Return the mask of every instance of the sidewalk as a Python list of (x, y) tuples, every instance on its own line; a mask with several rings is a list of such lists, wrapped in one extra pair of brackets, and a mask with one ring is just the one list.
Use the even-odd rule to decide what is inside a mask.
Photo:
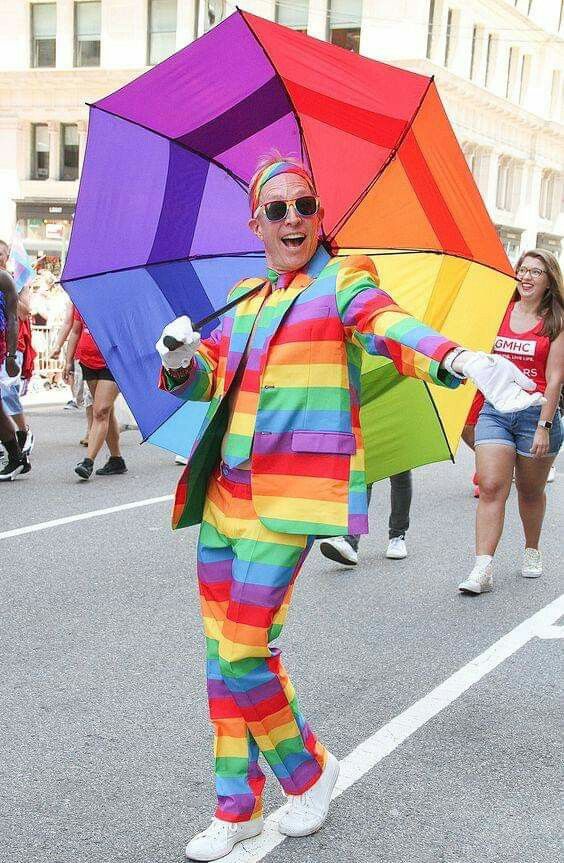
[(70, 388), (66, 385), (62, 388), (45, 389), (42, 377), (34, 376), (29, 385), (28, 393), (21, 400), (24, 408), (45, 405), (64, 405), (73, 397)]

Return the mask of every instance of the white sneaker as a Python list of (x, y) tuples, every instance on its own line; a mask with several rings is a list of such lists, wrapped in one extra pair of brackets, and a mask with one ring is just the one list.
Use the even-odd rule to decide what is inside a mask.
[(391, 538), (386, 551), (386, 557), (390, 559), (395, 559), (397, 560), (407, 558), (407, 550), (404, 535), (400, 536)]
[(476, 565), (470, 574), (463, 582), (459, 584), (458, 588), (460, 592), (464, 593), (477, 595), (481, 593), (491, 591), (493, 587), (493, 568), (491, 562), (484, 568)]
[(301, 795), (289, 797), (289, 802), (284, 808), (278, 823), (278, 832), (291, 837), (303, 837), (314, 833), (321, 828), (327, 817), (333, 789), (338, 777), (340, 768), (339, 761), (329, 752), (328, 759), (324, 769), (318, 781), (307, 791)]
[(257, 836), (262, 832), (264, 824), (263, 817), (248, 821), (234, 823), (214, 818), (207, 829), (197, 835), (188, 843), (185, 853), (187, 859), (199, 861), (213, 861), (221, 858), (230, 853), (236, 844), (246, 839)]
[(358, 554), (344, 536), (335, 537), (324, 539), (320, 544), (320, 552), (327, 558), (346, 566), (356, 565), (358, 562)]
[(182, 465), (186, 466), (188, 463), (188, 459), (180, 455), (176, 455), (174, 460), (176, 465)]
[(543, 571), (542, 564), (542, 554), (536, 549), (530, 548), (526, 548), (524, 554), (521, 572), (522, 576), (528, 578), (536, 578), (541, 576)]
[(554, 482), (555, 478), (556, 471), (555, 469), (555, 465), (553, 464), (550, 469), (547, 478), (546, 482), (549, 483)]

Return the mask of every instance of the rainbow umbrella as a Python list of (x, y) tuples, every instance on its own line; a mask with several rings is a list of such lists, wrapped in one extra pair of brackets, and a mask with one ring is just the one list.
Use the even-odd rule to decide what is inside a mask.
[[(154, 345), (164, 324), (182, 313), (197, 321), (223, 305), (229, 288), (242, 277), (265, 275), (263, 251), (248, 227), (247, 187), (258, 159), (273, 146), (308, 162), (324, 205), (323, 242), (329, 256), (363, 252), (373, 256), (384, 287), (402, 307), (451, 338), (476, 349), (490, 349), (513, 289), (512, 271), (447, 118), (432, 78), (367, 59), (239, 10), (210, 32), (119, 90), (91, 105), (87, 148), (71, 240), (62, 282), (87, 322), (147, 441), (187, 455), (205, 413), (205, 405), (185, 404), (155, 388), (159, 364)], [(365, 357), (361, 416), (366, 442), (368, 479), (374, 480), (411, 467), (452, 457), (473, 393), (469, 385), (452, 392), (399, 376), (390, 361)]]

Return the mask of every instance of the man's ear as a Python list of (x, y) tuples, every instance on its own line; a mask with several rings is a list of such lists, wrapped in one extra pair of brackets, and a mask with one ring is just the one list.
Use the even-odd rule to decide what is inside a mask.
[(263, 237), (261, 226), (256, 218), (251, 218), (248, 223), (249, 227), (254, 234), (262, 241)]

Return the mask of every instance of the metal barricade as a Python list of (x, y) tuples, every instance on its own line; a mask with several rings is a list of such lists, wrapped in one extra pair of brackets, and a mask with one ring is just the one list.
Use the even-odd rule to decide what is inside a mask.
[(62, 373), (64, 365), (64, 358), (60, 357), (57, 359), (50, 358), (50, 354), (53, 349), (56, 338), (58, 328), (53, 328), (46, 326), (32, 325), (32, 344), (37, 354), (35, 361), (35, 372), (48, 383), (51, 384), (58, 373)]

